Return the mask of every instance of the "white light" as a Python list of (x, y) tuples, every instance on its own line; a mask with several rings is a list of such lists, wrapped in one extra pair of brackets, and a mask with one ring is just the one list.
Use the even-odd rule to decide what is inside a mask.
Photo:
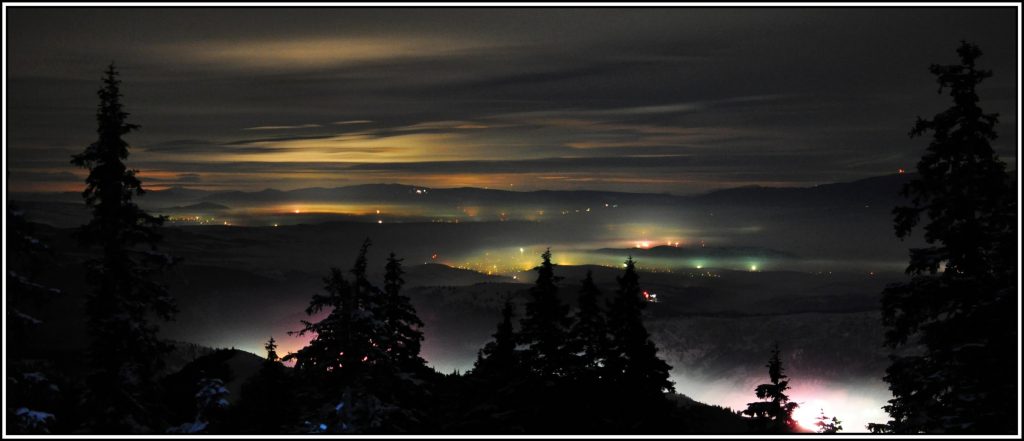
[(382, 224), (383, 222), (382, 220), (378, 220), (377, 222), (378, 224)]
[(751, 265), (750, 268), (751, 271), (757, 271), (757, 265)]

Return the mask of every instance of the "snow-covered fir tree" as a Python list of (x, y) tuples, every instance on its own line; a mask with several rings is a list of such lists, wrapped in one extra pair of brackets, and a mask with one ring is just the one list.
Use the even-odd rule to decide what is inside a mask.
[(168, 433), (187, 434), (200, 434), (209, 433), (212, 421), (221, 419), (230, 405), (228, 397), (230, 393), (221, 379), (215, 378), (204, 378), (199, 381), (198, 390), (195, 396), (197, 410), (194, 420), (168, 429)]

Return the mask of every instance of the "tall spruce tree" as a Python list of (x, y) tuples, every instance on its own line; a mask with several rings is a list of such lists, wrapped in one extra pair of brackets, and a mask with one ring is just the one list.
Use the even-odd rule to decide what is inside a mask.
[(528, 347), (524, 350), (525, 363), (541, 378), (551, 379), (563, 376), (569, 363), (569, 357), (565, 349), (565, 345), (571, 321), (569, 314), (569, 306), (561, 302), (558, 295), (559, 288), (557, 284), (561, 278), (554, 275), (550, 250), (546, 250), (542, 255), (542, 264), (535, 268), (538, 273), (535, 285), (530, 288), (530, 297), (525, 309), (525, 314), (521, 322), (520, 343)]
[(402, 285), (400, 260), (392, 256), (386, 268), (386, 289), (382, 290), (373, 285), (367, 277), (369, 238), (364, 243), (351, 270), (352, 282), (347, 282), (338, 268), (332, 268), (330, 276), (325, 280), (327, 295), (315, 294), (306, 314), (311, 315), (330, 308), (329, 316), (316, 323), (303, 321), (304, 327), (298, 334), (315, 333), (316, 337), (305, 347), (284, 359), (296, 359), (296, 369), (306, 374), (307, 383), (313, 390), (309, 401), (320, 407), (312, 411), (310, 433), (372, 433), (384, 430), (395, 432), (411, 430), (420, 422), (420, 413), (411, 402), (422, 398), (416, 390), (419, 379), (415, 378), (424, 363), (419, 356), (419, 331), (415, 328), (420, 321), (408, 300), (399, 294)]
[(363, 245), (350, 272), (354, 277), (354, 281), (349, 283), (339, 268), (331, 268), (329, 276), (324, 279), (326, 295), (315, 294), (305, 312), (311, 316), (326, 310), (330, 311), (326, 317), (318, 322), (302, 321), (303, 328), (295, 333), (301, 336), (310, 333), (315, 335), (308, 345), (285, 357), (286, 361), (294, 359), (298, 370), (317, 374), (333, 386), (350, 386), (365, 380), (370, 371), (369, 367), (387, 358), (384, 348), (378, 343), (386, 336), (383, 321), (376, 315), (380, 309), (374, 296), (375, 289), (366, 278), (367, 254), (370, 243), (368, 239)]
[(92, 219), (77, 232), (84, 243), (100, 247), (100, 257), (87, 261), (87, 280), (94, 288), (85, 301), (89, 330), (92, 340), (89, 352), (92, 371), (89, 376), (86, 411), (91, 414), (87, 424), (90, 431), (102, 433), (149, 432), (162, 422), (150, 411), (154, 398), (154, 377), (161, 366), (161, 355), (170, 348), (158, 339), (156, 326), (150, 323), (149, 316), (170, 319), (176, 311), (175, 303), (163, 285), (156, 281), (156, 273), (174, 260), (155, 251), (160, 237), (157, 230), (164, 218), (151, 216), (137, 206), (131, 199), (145, 193), (135, 171), (124, 164), (129, 154), (129, 145), (122, 137), (139, 127), (126, 122), (128, 113), (123, 110), (117, 69), (112, 63), (107, 69), (102, 88), (98, 92), (100, 103), (97, 111), (98, 139), (79, 154), (73, 156), (71, 162), (89, 170), (83, 197), (93, 210)]
[(502, 320), (498, 323), (496, 331), (493, 335), (494, 340), (488, 343), (480, 350), (472, 372), (473, 376), (484, 377), (496, 377), (507, 376), (510, 371), (516, 369), (519, 363), (517, 352), (517, 339), (515, 334), (513, 320), (515, 313), (515, 306), (510, 299), (506, 299), (501, 312)]
[(603, 311), (598, 302), (601, 295), (600, 291), (593, 281), (592, 271), (588, 271), (586, 276), (581, 285), (578, 300), (578, 310), (573, 321), (573, 325), (569, 334), (569, 343), (567, 349), (575, 358), (575, 368), (573, 373), (577, 380), (588, 382), (597, 382), (603, 363), (603, 358), (607, 351), (609, 346), (608, 330)]
[(526, 426), (536, 424), (533, 418), (536, 413), (544, 413), (549, 404), (539, 397), (546, 394), (549, 388), (540, 389), (535, 386), (537, 378), (530, 375), (518, 349), (518, 338), (515, 331), (515, 306), (510, 296), (505, 299), (501, 314), (501, 320), (497, 325), (492, 341), (488, 342), (479, 352), (473, 368), (464, 379), (463, 389), (458, 395), (457, 413), (451, 418), (460, 433), (523, 433)]
[(997, 114), (985, 113), (978, 105), (977, 86), (993, 74), (975, 66), (982, 50), (964, 41), (958, 49), (960, 64), (931, 66), (930, 70), (937, 78), (940, 93), (948, 89), (954, 105), (929, 120), (919, 118), (910, 133), (912, 138), (932, 132), (932, 141), (917, 166), (918, 176), (902, 190), (912, 204), (894, 209), (896, 235), (904, 239), (922, 222), (927, 246), (910, 250), (909, 282), (888, 285), (883, 294), (883, 323), (887, 327), (885, 342), (891, 348), (910, 348), (909, 355), (893, 356), (885, 378), (894, 397), (885, 408), (892, 419), (885, 425), (871, 425), (872, 430), (904, 434), (923, 433), (1014, 433), (1017, 397), (1009, 383), (1016, 379), (1017, 342), (1016, 313), (1020, 296), (1013, 283), (1017, 278), (1017, 254), (1016, 205), (1011, 178), (989, 143), (996, 139)]
[(756, 432), (763, 433), (784, 433), (793, 432), (796, 427), (796, 423), (792, 417), (793, 411), (798, 407), (797, 403), (790, 402), (788, 395), (784, 392), (790, 388), (788, 378), (785, 374), (780, 357), (780, 352), (776, 343), (773, 347), (771, 357), (767, 365), (770, 383), (758, 385), (755, 389), (755, 394), (761, 401), (749, 403), (747, 408), (741, 412), (753, 418), (753, 427)]
[(379, 311), (377, 315), (383, 323), (385, 333), (381, 336), (379, 346), (384, 349), (385, 358), (375, 365), (377, 380), (374, 384), (374, 394), (390, 407), (386, 417), (389, 432), (409, 432), (423, 426), (429, 392), (424, 387), (424, 380), (429, 375), (425, 360), (420, 355), (423, 323), (412, 304), (410, 298), (402, 294), (401, 290), (404, 285), (402, 259), (396, 257), (394, 253), (389, 253), (385, 267), (383, 291), (375, 289)]
[(408, 297), (402, 294), (401, 290), (405, 282), (403, 277), (402, 259), (397, 258), (393, 252), (389, 254), (385, 268), (384, 296), (382, 300), (383, 310), (383, 315), (388, 332), (389, 344), (386, 349), (392, 362), (404, 370), (422, 368), (426, 363), (420, 356), (421, 343), (424, 337), (421, 330), (424, 324), (417, 314)]
[(278, 347), (274, 338), (271, 336), (264, 346), (267, 352), (266, 359), (267, 361), (274, 362), (278, 361), (279, 357), (276, 351), (277, 347)]
[(622, 275), (617, 277), (618, 288), (607, 308), (607, 324), (610, 338), (601, 373), (604, 390), (608, 391), (610, 405), (603, 412), (609, 415), (606, 419), (612, 430), (618, 430), (641, 433), (659, 430), (658, 426), (666, 421), (672, 406), (665, 394), (674, 391), (673, 383), (669, 379), (670, 366), (657, 356), (657, 350), (643, 322), (642, 312), (647, 303), (643, 298), (634, 262), (631, 257), (625, 262), (625, 269)]
[(630, 256), (625, 263), (625, 269), (622, 275), (617, 277), (619, 287), (608, 307), (607, 320), (609, 333), (611, 337), (605, 359), (604, 376), (617, 387), (654, 399), (663, 397), (664, 392), (675, 391), (667, 373), (672, 368), (666, 362), (657, 357), (657, 350), (643, 322), (642, 311), (646, 306), (633, 260)]

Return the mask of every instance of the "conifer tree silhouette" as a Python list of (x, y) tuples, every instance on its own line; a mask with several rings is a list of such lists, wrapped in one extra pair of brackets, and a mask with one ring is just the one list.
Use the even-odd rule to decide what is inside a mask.
[(894, 396), (885, 407), (891, 418), (888, 423), (869, 425), (872, 431), (904, 434), (923, 433), (1015, 433), (1017, 395), (1007, 384), (1017, 378), (1017, 343), (1016, 312), (1019, 307), (1019, 294), (1014, 283), (1017, 276), (1016, 202), (1009, 174), (989, 143), (996, 138), (997, 115), (984, 112), (978, 104), (977, 86), (993, 74), (975, 66), (982, 50), (964, 41), (957, 50), (961, 63), (953, 65), (932, 65), (929, 71), (937, 77), (940, 93), (948, 89), (954, 105), (929, 120), (919, 118), (910, 133), (913, 138), (931, 132), (933, 139), (917, 166), (918, 177), (906, 185), (903, 191), (912, 204), (894, 209), (896, 235), (904, 239), (922, 222), (927, 247), (910, 249), (909, 282), (888, 285), (883, 294), (883, 324), (887, 327), (885, 342), (891, 348), (915, 348), (910, 355), (893, 356), (885, 377)]
[(657, 356), (657, 349), (643, 323), (642, 311), (646, 306), (633, 259), (626, 259), (624, 273), (617, 277), (619, 288), (608, 306), (607, 319), (610, 342), (604, 360), (604, 367), (601, 372), (607, 389), (612, 393), (613, 406), (617, 409), (619, 425), (631, 430), (643, 430), (646, 422), (664, 418), (670, 405), (664, 394), (675, 390), (669, 378), (670, 366)]
[(758, 385), (755, 390), (756, 395), (761, 401), (749, 403), (747, 409), (743, 410), (743, 414), (753, 417), (753, 427), (756, 432), (763, 433), (786, 433), (794, 431), (796, 424), (792, 417), (793, 411), (798, 407), (797, 403), (790, 402), (788, 395), (784, 392), (790, 388), (788, 378), (784, 372), (777, 343), (772, 348), (772, 355), (767, 365), (769, 374), (769, 383)]
[(380, 310), (373, 288), (366, 278), (367, 254), (370, 243), (368, 239), (363, 245), (350, 272), (354, 277), (353, 283), (348, 282), (339, 268), (331, 268), (329, 276), (324, 279), (326, 295), (314, 294), (306, 311), (307, 315), (315, 315), (324, 310), (329, 310), (328, 316), (316, 323), (302, 320), (303, 328), (295, 333), (301, 336), (310, 333), (317, 335), (307, 346), (292, 354), (285, 356), (284, 361), (295, 359), (295, 369), (323, 374), (328, 383), (337, 386), (349, 386), (362, 380), (369, 372), (369, 366), (386, 358), (385, 350), (379, 344), (386, 331), (381, 320), (376, 315)]
[(424, 339), (422, 330), (424, 324), (417, 314), (409, 298), (401, 293), (404, 284), (402, 262), (393, 252), (388, 256), (385, 268), (384, 296), (382, 300), (384, 321), (388, 329), (389, 343), (387, 350), (391, 359), (396, 365), (405, 370), (422, 368), (425, 362), (420, 356), (421, 343)]
[(600, 376), (600, 371), (604, 363), (603, 358), (607, 352), (610, 344), (604, 313), (597, 300), (602, 295), (593, 280), (592, 271), (588, 271), (586, 276), (581, 285), (578, 303), (578, 311), (575, 316), (569, 335), (569, 341), (567, 349), (574, 357), (573, 375), (577, 381), (595, 383)]
[(311, 316), (328, 309), (328, 316), (316, 323), (303, 321), (303, 328), (297, 334), (315, 333), (316, 337), (304, 348), (286, 356), (284, 360), (296, 360), (295, 369), (302, 374), (310, 391), (308, 401), (319, 406), (311, 411), (309, 431), (315, 433), (373, 433), (381, 431), (398, 432), (409, 430), (419, 419), (418, 410), (411, 408), (410, 401), (418, 398), (415, 390), (420, 380), (416, 378), (424, 368), (419, 352), (420, 335), (417, 328), (420, 321), (408, 300), (400, 292), (403, 282), (400, 260), (391, 255), (386, 266), (385, 290), (379, 289), (370, 282), (367, 275), (367, 255), (371, 243), (368, 238), (363, 244), (350, 272), (353, 282), (347, 282), (339, 268), (332, 268), (331, 273), (325, 280), (326, 295), (314, 294), (306, 313)]
[(493, 340), (489, 342), (480, 350), (472, 371), (473, 375), (488, 377), (496, 377), (507, 376), (510, 371), (518, 368), (519, 362), (516, 349), (517, 345), (513, 321), (515, 313), (515, 307), (510, 298), (506, 300), (501, 311), (502, 319), (497, 326), (497, 330), (493, 335)]
[(525, 309), (525, 314), (521, 322), (520, 343), (526, 346), (523, 355), (527, 366), (542, 379), (550, 380), (563, 376), (568, 365), (569, 356), (565, 350), (568, 332), (571, 322), (568, 305), (562, 303), (558, 296), (559, 288), (557, 284), (561, 278), (554, 275), (550, 249), (542, 253), (542, 264), (535, 268), (538, 276), (534, 286), (530, 288), (530, 297)]
[(275, 339), (271, 336), (264, 346), (267, 352), (266, 360), (273, 362), (278, 361), (279, 358), (277, 352), (276, 353), (277, 345)]
[(528, 415), (536, 408), (545, 405), (534, 401), (535, 395), (531, 389), (535, 378), (528, 374), (521, 351), (517, 349), (519, 339), (515, 331), (515, 305), (509, 295), (505, 300), (501, 312), (501, 319), (490, 341), (479, 352), (473, 368), (464, 378), (466, 388), (455, 401), (465, 401), (458, 404), (459, 413), (453, 422), (460, 431), (500, 433), (519, 433), (530, 423)]
[(242, 384), (238, 400), (231, 415), (231, 425), (235, 432), (246, 434), (278, 434), (291, 432), (297, 426), (298, 406), (294, 381), (287, 369), (279, 360), (275, 341), (272, 336), (265, 345), (267, 355), (258, 373)]
[(87, 262), (87, 280), (94, 287), (86, 301), (89, 331), (92, 339), (89, 354), (92, 370), (89, 376), (85, 410), (91, 414), (87, 425), (90, 431), (98, 433), (140, 433), (153, 431), (162, 421), (150, 411), (154, 398), (154, 377), (161, 365), (161, 355), (170, 348), (158, 339), (156, 326), (150, 323), (149, 316), (170, 319), (176, 311), (175, 303), (164, 286), (157, 282), (156, 274), (175, 260), (155, 250), (160, 237), (157, 230), (164, 218), (152, 216), (139, 208), (131, 199), (145, 193), (134, 169), (129, 169), (123, 161), (129, 156), (129, 145), (122, 137), (137, 129), (137, 125), (125, 122), (128, 115), (121, 102), (120, 83), (115, 65), (111, 64), (107, 70), (99, 94), (100, 102), (97, 112), (98, 140), (72, 158), (71, 163), (89, 170), (83, 197), (92, 210), (92, 219), (77, 232), (83, 243), (100, 247), (101, 256)]
[(379, 310), (375, 314), (384, 324), (384, 334), (375, 339), (384, 351), (385, 358), (374, 365), (375, 372), (374, 393), (384, 402), (393, 407), (387, 416), (388, 432), (410, 432), (423, 423), (424, 405), (428, 394), (424, 386), (424, 379), (428, 372), (425, 361), (420, 355), (423, 334), (421, 330), (424, 325), (408, 297), (401, 292), (404, 285), (402, 262), (392, 251), (386, 260), (383, 290), (373, 288)]
[(835, 434), (842, 430), (842, 422), (836, 417), (830, 417), (825, 414), (824, 409), (821, 409), (819, 415), (816, 419), (815, 427), (818, 427), (817, 433), (822, 434)]

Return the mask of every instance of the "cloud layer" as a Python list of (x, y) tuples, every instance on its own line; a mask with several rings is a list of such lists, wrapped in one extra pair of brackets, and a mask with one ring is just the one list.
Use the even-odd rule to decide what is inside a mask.
[(132, 165), (152, 177), (150, 185), (256, 189), (389, 182), (442, 186), (469, 185), (518, 188), (584, 188), (685, 193), (733, 185), (797, 185), (854, 179), (911, 167), (925, 143), (905, 138), (914, 116), (934, 114), (946, 105), (926, 69), (932, 62), (955, 62), (954, 49), (961, 37), (977, 42), (986, 51), (981, 63), (997, 72), (981, 91), (985, 108), (1001, 113), (999, 150), (1016, 168), (1016, 16), (1013, 8), (701, 9), (447, 9), (245, 8), (119, 9), (8, 8), (8, 185), (15, 191), (80, 187), (67, 158), (93, 140), (95, 94), (101, 69), (112, 59), (121, 67), (126, 106), (142, 130), (131, 135)]

